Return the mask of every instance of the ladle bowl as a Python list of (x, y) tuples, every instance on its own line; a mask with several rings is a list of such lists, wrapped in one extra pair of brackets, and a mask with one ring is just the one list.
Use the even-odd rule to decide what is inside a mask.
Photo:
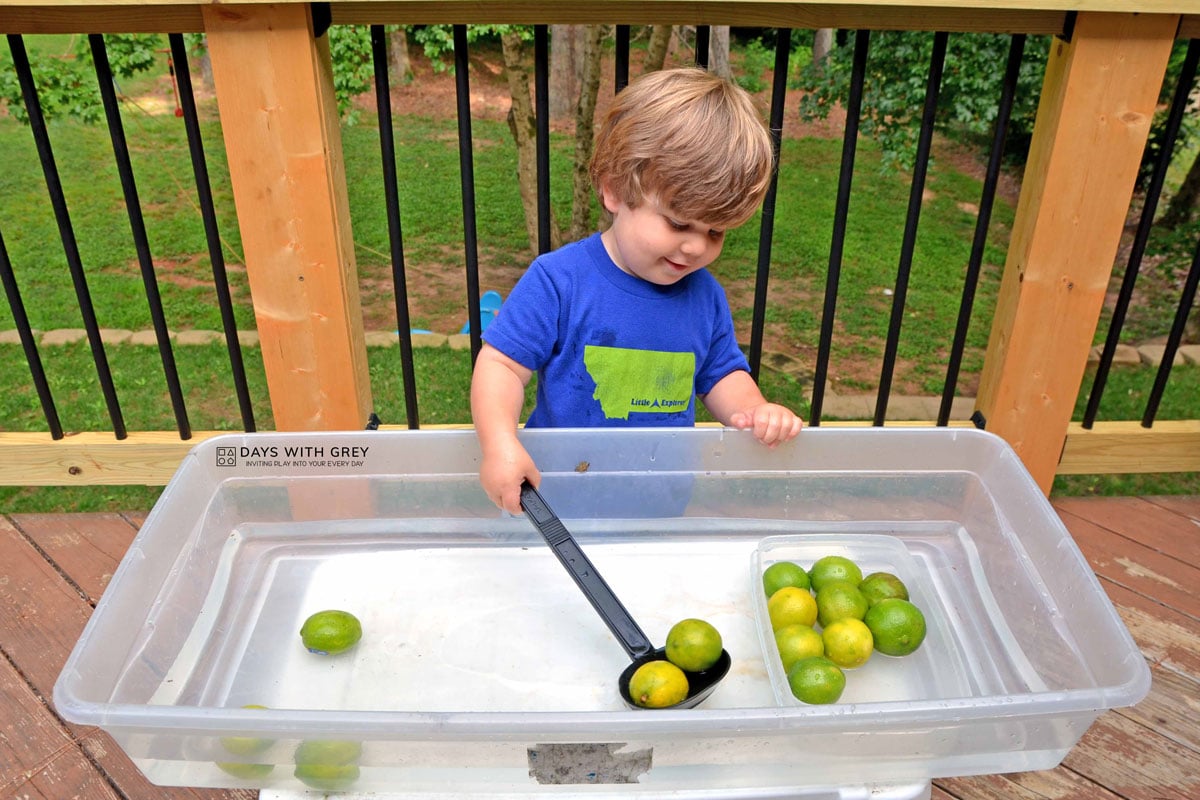
[[(572, 535), (536, 489), (526, 481), (521, 487), (521, 503), (526, 515), (547, 542), (561, 563), (630, 657), (631, 663), (618, 677), (618, 689), (623, 701), (631, 709), (646, 709), (634, 702), (629, 689), (630, 680), (639, 667), (650, 661), (666, 660), (665, 648), (655, 648), (580, 547)], [(695, 707), (707, 698), (729, 671), (731, 664), (730, 654), (723, 649), (718, 661), (708, 669), (696, 672), (684, 672), (689, 684), (688, 695), (682, 702), (664, 708), (683, 709)]]

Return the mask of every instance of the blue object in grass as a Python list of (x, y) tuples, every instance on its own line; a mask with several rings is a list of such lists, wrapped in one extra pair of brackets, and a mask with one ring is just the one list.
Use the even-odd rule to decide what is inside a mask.
[[(489, 290), (482, 295), (480, 299), (480, 320), (481, 332), (487, 329), (489, 325), (495, 318), (499, 310), (502, 303), (502, 297), (497, 291)], [(459, 332), (464, 334), (470, 333), (470, 321), (468, 320)]]

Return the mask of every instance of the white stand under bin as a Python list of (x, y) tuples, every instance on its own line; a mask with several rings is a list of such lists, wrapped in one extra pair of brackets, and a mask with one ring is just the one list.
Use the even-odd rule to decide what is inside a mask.
[[(876, 785), (867, 787), (817, 788), (798, 790), (794, 793), (782, 794), (777, 791), (730, 793), (726, 790), (710, 792), (682, 792), (668, 791), (648, 794), (626, 791), (601, 792), (594, 786), (588, 786), (586, 792), (532, 792), (522, 796), (509, 794), (489, 796), (476, 794), (440, 793), (436, 795), (399, 793), (352, 793), (328, 795), (333, 800), (482, 800), (502, 797), (506, 800), (532, 800), (536, 798), (560, 798), (596, 800), (615, 800), (619, 798), (635, 798), (639, 800), (735, 800), (740, 797), (757, 800), (929, 800), (931, 796), (931, 782), (908, 785)], [(310, 800), (326, 796), (318, 792), (299, 792), (262, 789), (258, 800)]]

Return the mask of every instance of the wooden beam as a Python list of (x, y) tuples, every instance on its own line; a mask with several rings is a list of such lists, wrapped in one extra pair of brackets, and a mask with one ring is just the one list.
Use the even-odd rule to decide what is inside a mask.
[(987, 429), (1008, 440), (1046, 494), (1051, 489), (1094, 335), (1179, 19), (1169, 15), (1080, 13), (1070, 41), (1053, 41), (976, 404), (987, 420)]
[(314, 38), (309, 4), (299, 5), (213, 5), (202, 8), (231, 179), (275, 423), (279, 431), (361, 429), (367, 424), (372, 405), (336, 103), (334, 99), (327, 37)]
[(1150, 428), (1144, 428), (1138, 421), (1117, 421), (1098, 423), (1089, 431), (1076, 422), (1070, 425), (1057, 474), (1200, 472), (1200, 420), (1158, 421)]
[(88, 432), (69, 434), (56, 442), (48, 433), (22, 433), (0, 432), (0, 485), (21, 486), (162, 485), (166, 484), (188, 452), (200, 442), (226, 432), (211, 431), (195, 432), (190, 440), (181, 440), (177, 431), (131, 432), (125, 440), (116, 440), (112, 433)]
[(891, 30), (1057, 34), (1063, 31), (1067, 11), (1046, 6), (1015, 8), (999, 3), (987, 8), (948, 3), (932, 6), (906, 3), (802, 2), (661, 2), (634, 0), (611, 0), (599, 3), (527, 2), (488, 2), (448, 3), (441, 0), (386, 1), (333, 3), (332, 11), (334, 23), (445, 24), (634, 24), (694, 24), (782, 27), (801, 29), (832, 28)]

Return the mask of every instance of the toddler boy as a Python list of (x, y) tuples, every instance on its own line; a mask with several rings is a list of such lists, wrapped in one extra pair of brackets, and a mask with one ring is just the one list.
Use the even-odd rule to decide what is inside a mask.
[(769, 185), (773, 162), (771, 140), (749, 97), (739, 86), (700, 69), (685, 68), (652, 72), (629, 84), (615, 99), (599, 131), (589, 173), (610, 224), (604, 231), (537, 258), (513, 289), (487, 331), (474, 370), (471, 393), (472, 416), (482, 450), (481, 485), (499, 507), (520, 515), (519, 490), (524, 478), (537, 487), (541, 474), (516, 436), (526, 384), (538, 373), (536, 402), (526, 427), (693, 426), (697, 397), (720, 423), (748, 431), (769, 447), (797, 436), (803, 423), (790, 409), (767, 401), (749, 373), (749, 365), (736, 340), (731, 313), (723, 289), (705, 268), (720, 255), (726, 231), (747, 221), (760, 205)]

